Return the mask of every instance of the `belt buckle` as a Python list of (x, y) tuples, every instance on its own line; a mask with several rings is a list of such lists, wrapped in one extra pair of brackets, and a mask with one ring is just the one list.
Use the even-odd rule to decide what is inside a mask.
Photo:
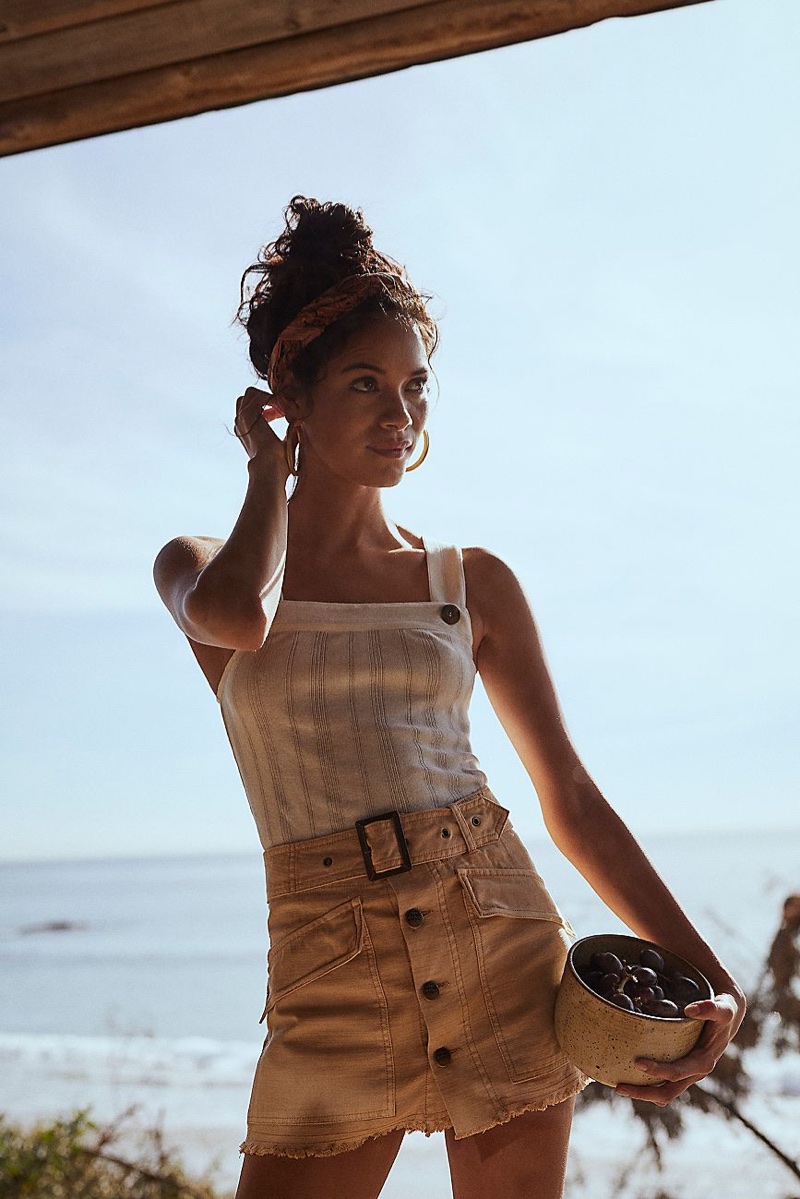
[[(357, 832), (367, 874), (370, 881), (411, 870), (412, 864), (409, 848), (407, 844), (398, 812), (394, 810), (377, 816), (355, 821), (355, 827)], [(388, 819), (392, 821), (399, 851), (403, 860), (401, 865), (383, 870), (376, 870), (373, 864), (371, 847), (368, 842), (365, 831), (367, 825)]]

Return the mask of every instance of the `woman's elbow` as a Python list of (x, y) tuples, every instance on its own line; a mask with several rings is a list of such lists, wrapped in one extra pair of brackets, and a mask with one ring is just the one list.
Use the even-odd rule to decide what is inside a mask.
[(183, 610), (186, 626), (209, 639), (209, 643), (237, 650), (256, 651), (262, 647), (269, 631), (270, 623), (260, 601), (242, 600), (215, 589), (195, 585), (184, 597)]
[(561, 779), (558, 785), (554, 785), (546, 797), (541, 796), (544, 822), (550, 837), (562, 853), (569, 857), (574, 850), (596, 837), (603, 836), (610, 820), (614, 819), (615, 814), (595, 784), (582, 767), (578, 767), (567, 779)]

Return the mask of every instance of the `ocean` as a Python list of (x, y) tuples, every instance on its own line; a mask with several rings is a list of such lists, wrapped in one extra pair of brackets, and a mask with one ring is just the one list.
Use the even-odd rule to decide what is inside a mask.
[[(251, 1076), (265, 1033), (259, 1022), (266, 983), (266, 910), (262, 859), (257, 849), (250, 855), (0, 863), (0, 1109), (11, 1119), (30, 1120), (81, 1105), (106, 1118), (135, 1103), (143, 1119), (159, 1119), (190, 1165), (200, 1168), (216, 1160), (220, 1183), (233, 1186)], [(645, 850), (693, 920), (747, 989), (757, 981), (787, 893), (800, 891), (800, 830), (646, 838)], [(528, 843), (533, 859), (579, 936), (624, 928), (551, 844)], [(443, 1177), (443, 1149), (433, 1162), (435, 1140), (408, 1136), (392, 1178)], [(789, 1104), (796, 1117), (800, 1092), (800, 1065), (784, 1058), (780, 1067), (766, 1065), (762, 1094), (752, 1101)], [(773, 1127), (784, 1123), (773, 1111)]]

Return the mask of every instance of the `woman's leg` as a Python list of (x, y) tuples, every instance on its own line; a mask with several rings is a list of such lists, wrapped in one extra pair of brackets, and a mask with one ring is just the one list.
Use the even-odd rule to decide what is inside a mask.
[(369, 1140), (357, 1148), (329, 1156), (297, 1158), (274, 1155), (245, 1155), (235, 1199), (329, 1199), (333, 1196), (342, 1196), (348, 1199), (377, 1199), (405, 1135), (402, 1130)]
[(527, 1112), (484, 1132), (457, 1141), (449, 1129), (445, 1135), (454, 1199), (484, 1199), (488, 1196), (502, 1195), (504, 1199), (562, 1199), (569, 1138), (575, 1099), (571, 1098), (540, 1111)]

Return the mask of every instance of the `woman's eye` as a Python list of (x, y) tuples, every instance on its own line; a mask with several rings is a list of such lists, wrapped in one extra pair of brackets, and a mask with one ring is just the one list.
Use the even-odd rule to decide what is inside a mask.
[[(380, 383), (374, 376), (364, 376), (353, 379), (350, 385), (353, 390), (363, 394), (377, 394), (380, 390)], [(415, 395), (425, 396), (429, 387), (427, 377), (412, 378), (405, 386), (405, 390)]]
[(353, 380), (351, 385), (354, 390), (366, 393), (374, 392), (378, 389), (377, 381), (372, 377), (366, 377), (358, 378)]

